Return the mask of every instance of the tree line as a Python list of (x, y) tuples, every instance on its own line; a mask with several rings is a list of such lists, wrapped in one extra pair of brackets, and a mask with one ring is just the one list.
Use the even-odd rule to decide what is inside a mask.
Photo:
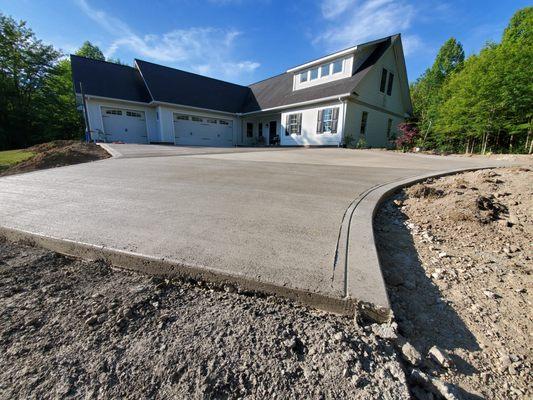
[[(82, 139), (84, 127), (82, 113), (76, 109), (76, 103), (72, 80), (70, 60), (60, 51), (38, 39), (24, 21), (17, 21), (0, 13), (0, 150), (23, 148), (36, 144), (59, 139)], [(89, 42), (85, 42), (75, 54), (105, 61), (104, 55), (100, 49)], [(120, 60), (108, 59), (107, 61), (121, 63)]]
[[(422, 148), (453, 152), (533, 152), (533, 7), (527, 7), (515, 13), (505, 31), (500, 43), (487, 43), (479, 53), (466, 58), (461, 43), (454, 38), (448, 39), (440, 49), (432, 66), (410, 86), (415, 115), (409, 125), (403, 125), (410, 137), (402, 146), (414, 144)], [(60, 51), (38, 39), (24, 21), (17, 21), (0, 13), (0, 150), (20, 148), (56, 139), (77, 139), (83, 137), (83, 114), (76, 109), (70, 62)], [(102, 50), (88, 41), (75, 54), (105, 61)], [(121, 64), (120, 60), (107, 59), (112, 62)]]
[(466, 58), (461, 43), (454, 38), (447, 40), (438, 53), (432, 66), (410, 86), (414, 110), (414, 118), (411, 122), (417, 126), (419, 133), (415, 143), (419, 147), (452, 152), (483, 153), (492, 152), (531, 153), (533, 148), (532, 124), (533, 112), (533, 7), (527, 7), (516, 12), (504, 32), (500, 43), (487, 43), (479, 53)]

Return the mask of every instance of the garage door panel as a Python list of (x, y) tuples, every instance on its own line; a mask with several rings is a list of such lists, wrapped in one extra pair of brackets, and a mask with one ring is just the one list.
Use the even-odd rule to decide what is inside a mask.
[(147, 143), (148, 139), (145, 114), (143, 111), (106, 107), (102, 107), (102, 118), (106, 141), (110, 142), (115, 141), (119, 141), (127, 143)]
[(223, 120), (209, 117), (180, 114), (174, 113), (175, 145), (191, 145), (214, 146), (231, 146), (233, 143), (233, 132), (232, 121), (228, 120)]

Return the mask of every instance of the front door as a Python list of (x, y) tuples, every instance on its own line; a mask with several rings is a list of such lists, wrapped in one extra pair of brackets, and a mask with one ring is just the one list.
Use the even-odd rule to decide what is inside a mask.
[(269, 123), (269, 144), (271, 145), (278, 144), (277, 131), (277, 121), (272, 121), (270, 122)]

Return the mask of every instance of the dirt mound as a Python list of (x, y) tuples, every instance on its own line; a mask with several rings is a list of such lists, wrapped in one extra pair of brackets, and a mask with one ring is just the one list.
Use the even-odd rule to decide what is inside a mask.
[(34, 157), (14, 165), (0, 174), (1, 175), (10, 175), (44, 169), (77, 164), (107, 158), (111, 156), (99, 146), (93, 143), (88, 143), (77, 141), (59, 140), (41, 144), (26, 149), (37, 154)]
[(441, 189), (426, 185), (427, 184), (418, 184), (406, 190), (410, 197), (419, 198), (436, 198), (443, 197), (446, 193)]
[[(400, 331), (422, 355), (431, 353), (433, 361), (420, 367), (424, 372), (463, 388), (463, 398), (512, 399), (533, 398), (531, 349), (532, 345), (533, 317), (530, 311), (533, 300), (533, 218), (533, 174), (530, 168), (511, 168), (486, 171), (471, 172), (423, 182), (422, 186), (443, 190), (447, 195), (437, 198), (428, 198), (418, 195), (422, 190), (413, 187), (404, 191), (385, 203), (376, 216), (375, 225), (378, 248), (392, 306)], [(424, 188), (424, 194), (433, 192)], [(413, 383), (419, 386), (420, 378)]]

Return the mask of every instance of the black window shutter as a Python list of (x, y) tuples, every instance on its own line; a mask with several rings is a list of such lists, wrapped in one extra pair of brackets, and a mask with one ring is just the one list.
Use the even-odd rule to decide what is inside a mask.
[(336, 133), (337, 131), (338, 120), (338, 116), (339, 108), (337, 107), (335, 108), (333, 108), (332, 115), (332, 122), (331, 133)]
[(387, 95), (391, 96), (393, 86), (393, 82), (394, 74), (389, 72), (389, 77), (387, 91)]
[(285, 132), (285, 136), (289, 136), (290, 134), (289, 130), (290, 128), (289, 129), (290, 116), (288, 113), (286, 116)]
[(384, 67), (382, 70), (380, 85), (380, 92), (385, 93), (385, 90), (387, 78), (387, 71)]
[(301, 133), (301, 126), (302, 114), (300, 113), (298, 114), (297, 115), (297, 123), (298, 121), (297, 129), (298, 127), (297, 131), (297, 134), (300, 135)]
[(322, 133), (323, 131), (323, 121), (322, 123), (323, 110), (319, 110), (318, 112), (317, 129), (317, 133)]

